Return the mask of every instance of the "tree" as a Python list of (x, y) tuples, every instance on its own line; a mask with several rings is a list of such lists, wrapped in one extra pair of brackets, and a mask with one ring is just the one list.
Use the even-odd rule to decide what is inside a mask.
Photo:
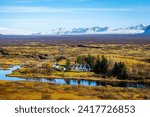
[(70, 71), (71, 70), (70, 66), (71, 64), (69, 59), (66, 60), (66, 65), (67, 71)]
[(94, 72), (98, 74), (106, 74), (108, 69), (108, 62), (107, 58), (106, 58), (103, 56), (102, 55), (100, 60), (100, 58), (98, 55), (94, 69)]
[(107, 73), (108, 67), (108, 62), (107, 58), (104, 57), (104, 55), (102, 55), (100, 65), (101, 70), (100, 68), (100, 73), (105, 74)]
[(117, 76), (119, 72), (118, 63), (116, 61), (115, 63), (112, 70), (112, 74), (113, 76)]
[(94, 67), (96, 63), (95, 57), (90, 55), (89, 53), (88, 55), (85, 59), (86, 64), (87, 64), (92, 68), (90, 69), (94, 70)]
[(117, 76), (119, 80), (120, 79), (126, 79), (127, 75), (127, 70), (126, 65), (122, 62), (117, 63), (117, 61), (114, 65), (113, 69), (112, 70), (112, 74), (113, 76)]
[(70, 65), (70, 60), (68, 58), (66, 61), (66, 66), (69, 67)]
[(98, 74), (99, 74), (101, 68), (100, 67), (100, 58), (101, 57), (97, 56), (96, 63), (94, 67), (94, 72)]
[(76, 63), (81, 64), (85, 64), (85, 56), (77, 56)]

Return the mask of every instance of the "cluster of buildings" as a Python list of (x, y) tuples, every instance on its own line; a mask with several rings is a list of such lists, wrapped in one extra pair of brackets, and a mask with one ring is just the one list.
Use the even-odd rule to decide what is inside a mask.
[(54, 68), (59, 71), (68, 71), (66, 70), (75, 71), (79, 71), (86, 72), (91, 71), (91, 67), (87, 64), (75, 64), (68, 66), (61, 65), (57, 63), (56, 62), (53, 66), (53, 68)]

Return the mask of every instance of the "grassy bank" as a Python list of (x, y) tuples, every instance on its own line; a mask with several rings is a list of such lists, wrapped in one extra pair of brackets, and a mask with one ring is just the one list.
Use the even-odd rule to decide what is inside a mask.
[(39, 72), (35, 73), (25, 73), (21, 71), (24, 71), (25, 69), (27, 70), (28, 68), (22, 68), (22, 69), (14, 71), (13, 72), (13, 73), (7, 75), (7, 76), (12, 77), (28, 78), (44, 78), (53, 79), (55, 78), (60, 79), (58, 78), (62, 79), (60, 78), (69, 79), (73, 79), (82, 80), (80, 79), (89, 80), (97, 81), (108, 82), (131, 82), (129, 83), (134, 82), (132, 83), (142, 82), (148, 84), (150, 84), (150, 80), (149, 79), (145, 79), (131, 80), (122, 80), (118, 79), (115, 77), (106, 77), (105, 75), (105, 77), (101, 75), (97, 75), (93, 72), (62, 72), (56, 71), (52, 74), (44, 74), (43, 72), (43, 74)]
[(101, 100), (106, 99), (110, 100), (114, 99), (121, 100), (125, 99), (126, 100), (130, 99), (133, 100), (137, 100), (150, 99), (150, 90), (148, 89), (139, 89), (129, 88), (131, 89), (125, 88), (113, 87), (109, 86), (101, 87), (95, 87), (79, 86), (61, 85), (57, 85), (50, 83), (30, 82), (24, 82), (20, 81), (16, 82), (6, 81), (0, 81), (0, 99), (3, 100), (9, 99), (10, 100)]

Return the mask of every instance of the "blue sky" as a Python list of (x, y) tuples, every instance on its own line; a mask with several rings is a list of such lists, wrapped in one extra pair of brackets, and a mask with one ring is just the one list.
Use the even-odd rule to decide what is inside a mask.
[(142, 24), (146, 24), (146, 25), (150, 24), (150, 0), (0, 0), (0, 27), (21, 29), (36, 32), (48, 32), (50, 29), (62, 27), (85, 27), (100, 26), (121, 27), (125, 27), (133, 25)]

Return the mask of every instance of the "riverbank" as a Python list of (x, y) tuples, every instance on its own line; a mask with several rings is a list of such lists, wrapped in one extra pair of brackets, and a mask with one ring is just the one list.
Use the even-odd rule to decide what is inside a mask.
[(117, 100), (141, 100), (150, 99), (150, 90), (148, 89), (123, 88), (118, 87), (104, 86), (99, 87), (81, 86), (62, 85), (58, 85), (51, 83), (30, 82), (20, 81), (0, 81), (0, 99), (3, 100), (101, 100), (105, 99), (110, 100), (114, 99)]
[(10, 74), (9, 74), (6, 76), (12, 77), (27, 78), (40, 78), (53, 79), (57, 78), (58, 79), (63, 79), (61, 78), (68, 80), (74, 79), (75, 80), (83, 80), (96, 81), (107, 82), (126, 83), (141, 83), (150, 84), (150, 80), (149, 79), (133, 80), (122, 80), (118, 79), (115, 77), (109, 77), (111, 78), (107, 77), (103, 78), (102, 76), (94, 76), (95, 74), (91, 72), (73, 72), (75, 73), (71, 72), (57, 72), (53, 74), (50, 75), (37, 73), (36, 74), (30, 73), (32, 74), (24, 74), (20, 73), (17, 69), (16, 71), (14, 71)]

